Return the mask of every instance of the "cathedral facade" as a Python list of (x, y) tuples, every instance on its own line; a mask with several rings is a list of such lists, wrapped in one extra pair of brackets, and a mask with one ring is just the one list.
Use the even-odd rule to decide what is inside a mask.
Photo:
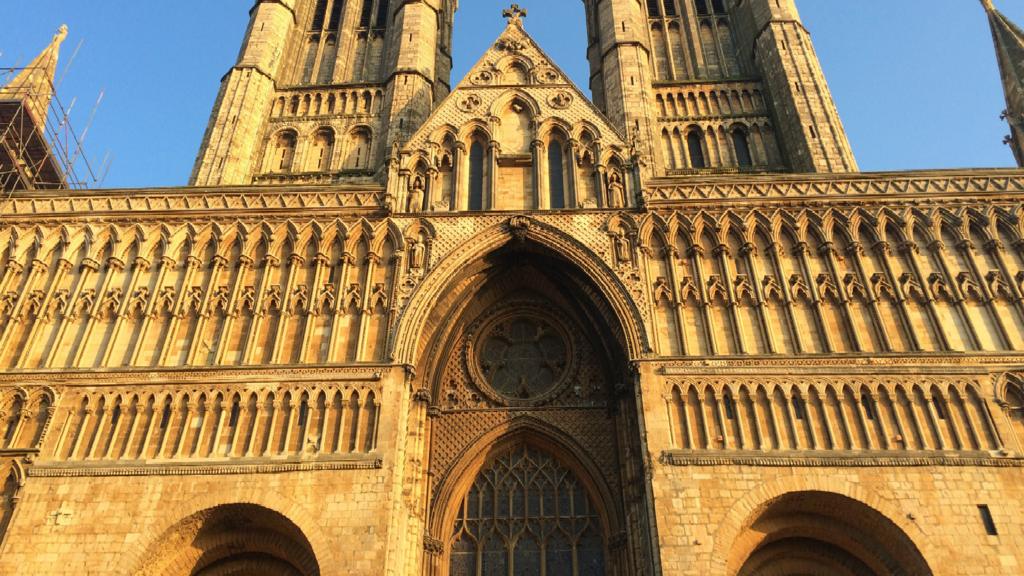
[[(1024, 571), (1024, 174), (1016, 169), (861, 174), (795, 0), (584, 0), (592, 98), (575, 86), (529, 35), (527, 13), (515, 4), (503, 13), (509, 24), (460, 83), (451, 85), (451, 35), (458, 0), (257, 0), (237, 63), (225, 76), (188, 188), (84, 191), (18, 186), (0, 204), (0, 574), (522, 576), (787, 575), (1016, 575)], [(1024, 34), (986, 1), (1007, 92), (1010, 142), (1022, 162)], [(37, 65), (0, 92), (0, 101), (17, 99), (20, 87), (46, 93), (62, 33)]]

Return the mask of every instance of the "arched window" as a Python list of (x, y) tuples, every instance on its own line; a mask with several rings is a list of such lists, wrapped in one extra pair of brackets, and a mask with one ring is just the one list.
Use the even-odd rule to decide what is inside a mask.
[(472, 211), (478, 211), (483, 209), (484, 166), (484, 148), (480, 141), (474, 141), (470, 147), (469, 160), (469, 196), (468, 209)]
[(451, 541), (450, 576), (487, 576), (500, 574), (588, 576), (606, 574), (601, 523), (585, 486), (575, 474), (548, 454), (521, 444), (501, 454), (481, 470), (460, 506)]
[(555, 209), (565, 209), (564, 163), (562, 143), (556, 139), (552, 139), (548, 145), (548, 172), (549, 196), (550, 208)]
[(314, 137), (311, 149), (309, 153), (309, 164), (307, 170), (311, 172), (325, 172), (331, 170), (331, 162), (335, 141), (334, 134), (332, 130), (328, 128), (323, 128), (318, 131)]
[(738, 166), (743, 167), (753, 167), (753, 161), (749, 144), (749, 139), (746, 131), (741, 128), (737, 128), (732, 131), (732, 139)]
[(371, 137), (369, 131), (365, 129), (357, 129), (350, 132), (345, 165), (345, 169), (365, 169), (369, 167), (369, 158), (371, 142)]
[(701, 169), (707, 167), (703, 151), (701, 131), (694, 129), (687, 134), (687, 145), (691, 168)]
[(287, 130), (279, 133), (276, 137), (274, 147), (270, 161), (271, 162), (269, 171), (274, 172), (283, 173), (290, 172), (292, 168), (297, 141), (297, 134), (293, 131)]

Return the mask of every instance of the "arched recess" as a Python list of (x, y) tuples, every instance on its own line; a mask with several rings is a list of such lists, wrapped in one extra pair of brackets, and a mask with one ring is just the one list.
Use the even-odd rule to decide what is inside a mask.
[[(461, 244), (464, 248), (444, 260), (413, 296), (407, 317), (400, 320), (396, 358), (416, 367), (418, 399), (430, 404), (421, 434), (411, 433), (408, 445), (413, 467), (423, 464), (424, 496), (415, 503), (424, 507), (425, 525), (433, 544), (425, 553), (426, 574), (447, 575), (453, 534), (449, 533), (466, 493), (484, 465), (519, 445), (548, 456), (588, 486), (587, 493), (601, 517), (601, 540), (608, 574), (650, 573), (654, 561), (651, 546), (652, 527), (646, 505), (649, 497), (640, 459), (641, 426), (629, 361), (642, 351), (647, 339), (639, 333), (635, 306), (606, 265), (577, 242), (529, 218), (516, 217)], [(542, 540), (534, 541), (538, 549), (546, 549)], [(627, 526), (624, 517), (637, 519)]]
[(609, 310), (614, 321), (609, 328), (618, 336), (627, 361), (639, 359), (651, 351), (649, 338), (637, 303), (626, 287), (606, 263), (580, 242), (561, 231), (540, 222), (524, 217), (513, 217), (501, 225), (493, 226), (467, 241), (438, 264), (415, 291), (398, 321), (391, 357), (399, 364), (418, 366), (431, 335), (423, 333), (430, 325), (431, 316), (436, 315), (439, 305), (471, 271), (487, 265), (487, 256), (510, 244), (518, 243), (535, 254), (542, 254), (553, 258), (568, 271), (585, 280), (596, 304)]
[(842, 481), (823, 480), (809, 483), (806, 490), (780, 489), (783, 481), (766, 485), (737, 502), (716, 533), (714, 558), (718, 565), (712, 573), (741, 576), (797, 574), (828, 574), (858, 576), (872, 576), (882, 574), (928, 576), (932, 574), (924, 554), (930, 550), (919, 546), (924, 536), (915, 525), (903, 522), (904, 515), (898, 515), (873, 494), (865, 494), (859, 487), (845, 485)]
[(319, 563), (309, 540), (298, 526), (279, 512), (254, 504), (238, 503), (221, 505), (201, 510), (185, 517), (164, 531), (148, 548), (138, 568), (132, 572), (141, 576), (217, 576), (233, 574), (251, 574), (257, 576), (319, 576), (321, 572)]

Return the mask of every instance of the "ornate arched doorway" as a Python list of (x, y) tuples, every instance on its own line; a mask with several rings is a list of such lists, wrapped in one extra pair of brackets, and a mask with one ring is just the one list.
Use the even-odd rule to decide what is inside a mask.
[(928, 576), (932, 573), (917, 547), (901, 529), (878, 511), (852, 498), (828, 492), (795, 492), (781, 496), (762, 506), (733, 546), (729, 560), (729, 573), (744, 576), (831, 575), (840, 576)]
[(430, 403), (423, 460), (427, 467), (425, 573), (434, 576), (526, 575), (561, 576), (651, 573), (650, 521), (640, 448), (639, 419), (622, 327), (602, 292), (582, 270), (542, 244), (515, 237), (507, 245), (463, 269), (440, 296), (425, 325), (438, 328), (422, 346), (419, 368)]

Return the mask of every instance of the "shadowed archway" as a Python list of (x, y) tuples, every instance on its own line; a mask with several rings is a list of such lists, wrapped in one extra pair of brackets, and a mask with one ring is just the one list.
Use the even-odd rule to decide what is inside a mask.
[(182, 519), (161, 535), (148, 549), (142, 566), (135, 574), (150, 576), (224, 576), (244, 574), (258, 576), (320, 576), (320, 567), (309, 540), (293, 522), (279, 513), (254, 504), (227, 504), (203, 510)]
[(429, 397), (428, 444), (423, 451), (429, 480), (425, 519), (431, 540), (424, 562), (430, 576), (476, 576), (496, 570), (538, 570), (559, 558), (573, 566), (570, 576), (647, 573), (653, 561), (647, 487), (640, 462), (640, 426), (630, 359), (641, 339), (633, 321), (634, 304), (619, 291), (623, 288), (598, 258), (573, 246), (574, 241), (548, 231), (541, 222), (513, 218), (505, 227), (482, 234), (490, 249), (459, 265), (439, 287), (429, 309), (417, 312), (425, 332), (415, 348), (424, 399)]
[(809, 491), (787, 493), (763, 504), (734, 543), (728, 559), (728, 573), (740, 576), (787, 576), (795, 574), (824, 574), (840, 576), (930, 576), (932, 572), (918, 549), (906, 534), (888, 518), (869, 506), (851, 498), (835, 493)]

